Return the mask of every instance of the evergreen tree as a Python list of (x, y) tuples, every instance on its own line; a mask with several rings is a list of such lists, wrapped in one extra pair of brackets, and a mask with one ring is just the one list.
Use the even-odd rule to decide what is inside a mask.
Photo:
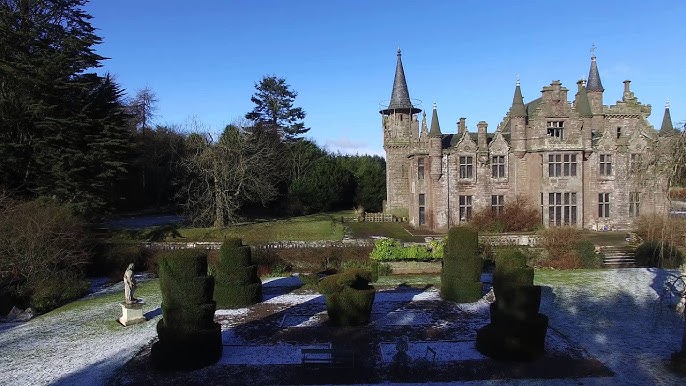
[(2, 0), (0, 4), (0, 152), (0, 186), (25, 196), (48, 195), (73, 205), (84, 214), (95, 214), (108, 206), (117, 198), (112, 195), (112, 186), (125, 171), (124, 166), (127, 149), (126, 117), (121, 99), (123, 93), (110, 76), (102, 77), (85, 71), (98, 67), (103, 58), (94, 52), (93, 46), (101, 42), (89, 21), (91, 17), (82, 10), (86, 0)]
[(256, 93), (250, 99), (255, 105), (252, 111), (246, 114), (246, 119), (253, 121), (256, 127), (272, 130), (278, 132), (283, 139), (291, 140), (308, 132), (310, 128), (305, 128), (303, 121), (306, 114), (302, 108), (293, 106), (294, 101), (298, 94), (290, 88), (285, 79), (274, 76), (264, 76), (260, 82), (255, 84)]

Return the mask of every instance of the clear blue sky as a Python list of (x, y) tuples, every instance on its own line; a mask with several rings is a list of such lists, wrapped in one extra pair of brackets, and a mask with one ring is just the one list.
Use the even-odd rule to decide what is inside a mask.
[(464, 116), (471, 132), (480, 120), (487, 121), (492, 132), (510, 107), (516, 78), (519, 73), (525, 102), (539, 97), (541, 88), (554, 80), (560, 80), (573, 97), (578, 79), (588, 76), (591, 44), (597, 44), (596, 54), (607, 105), (621, 98), (624, 79), (632, 79), (632, 89), (642, 103), (654, 106), (650, 122), (659, 129), (667, 97), (674, 123), (686, 121), (686, 34), (684, 24), (686, 1), (481, 1), (438, 1), (434, 2), (347, 0), (312, 1), (132, 0), (95, 0), (85, 7), (104, 42), (96, 50), (108, 59), (99, 71), (112, 73), (129, 94), (147, 86), (154, 90), (159, 100), (156, 123), (183, 125), (192, 115), (216, 132), (252, 109), (251, 97), (255, 83), (265, 75), (282, 76), (299, 94), (295, 103), (306, 111), (305, 125), (311, 129), (307, 136), (335, 152), (383, 154), (379, 102), (390, 99), (398, 46), (402, 49), (404, 66), (411, 97), (424, 101), (421, 107), (430, 113), (432, 102), (436, 101), (443, 133), (455, 132), (458, 118)]

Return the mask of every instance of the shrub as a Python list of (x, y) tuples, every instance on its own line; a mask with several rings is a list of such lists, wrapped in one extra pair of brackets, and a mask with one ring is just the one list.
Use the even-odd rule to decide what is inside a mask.
[(233, 238), (229, 238), (223, 242), (220, 248), (218, 259), (213, 268), (214, 275), (216, 279), (214, 298), (219, 308), (234, 308), (247, 306), (261, 301), (262, 297), (262, 284), (257, 274), (257, 265), (254, 265), (251, 258), (251, 250), (249, 246), (243, 246), (241, 239)]
[(331, 246), (322, 248), (254, 248), (252, 252), (252, 258), (255, 263), (259, 265), (261, 271), (266, 273), (274, 271), (279, 266), (283, 267), (287, 271), (291, 270), (302, 273), (307, 272), (313, 273), (318, 272), (324, 269), (338, 269), (341, 261), (353, 260), (358, 261), (365, 261), (369, 260), (369, 255), (373, 247), (347, 246), (343, 248)]
[(85, 273), (89, 259), (89, 236), (85, 228), (83, 220), (72, 212), (68, 206), (62, 205), (53, 200), (43, 198), (25, 202), (13, 200), (0, 191), (0, 292), (9, 293), (15, 303), (22, 307), (32, 305), (44, 312), (81, 296), (83, 292)]
[(584, 238), (584, 234), (583, 230), (575, 227), (565, 226), (560, 227), (551, 227), (542, 232), (542, 238), (541, 243), (546, 253), (547, 257), (538, 261), (538, 266), (560, 269), (597, 268), (602, 265), (602, 255), (596, 254), (594, 244), (589, 240)]
[(654, 214), (649, 215), (643, 215), (634, 221), (635, 234), (644, 241), (665, 241), (676, 246), (681, 246), (685, 245), (686, 239), (686, 219), (669, 218)]
[(648, 241), (641, 244), (635, 251), (634, 255), (637, 265), (644, 267), (652, 267), (672, 269), (679, 268), (684, 262), (684, 254), (668, 242), (656, 241)]
[(162, 318), (157, 325), (158, 341), (153, 345), (151, 354), (153, 362), (158, 368), (187, 370), (200, 368), (216, 362), (221, 356), (222, 350), (221, 329), (219, 324), (214, 322), (215, 303), (212, 299), (215, 278), (207, 275), (207, 256), (203, 251), (189, 250), (179, 250), (165, 253), (160, 259), (160, 287), (162, 295)]
[(537, 357), (543, 354), (548, 323), (548, 317), (539, 313), (541, 297), (541, 286), (533, 286), (534, 274), (533, 268), (526, 267), (528, 258), (520, 249), (511, 247), (499, 250), (496, 256), (496, 267), (493, 278), (493, 286), (495, 294), (495, 301), (490, 307), (490, 323), (477, 331), (476, 349), (483, 354), (496, 359), (527, 360)]
[(120, 280), (129, 263), (134, 263), (135, 271), (146, 270), (149, 268), (149, 261), (153, 252), (137, 243), (115, 241), (107, 243), (99, 243), (93, 251), (91, 261), (89, 268), (89, 274), (97, 276), (106, 276)]
[(375, 296), (375, 291), (374, 287), (369, 285), (372, 274), (368, 270), (355, 269), (328, 276), (319, 281), (318, 288), (319, 292), (325, 296), (328, 316), (332, 323), (337, 326), (351, 326), (364, 324), (368, 322), (371, 315), (372, 306)]
[(458, 226), (450, 229), (448, 235), (446, 244), (444, 250), (443, 267), (441, 275), (441, 295), (444, 299), (460, 303), (467, 302), (473, 302), (477, 300), (481, 297), (482, 289), (481, 277), (482, 267), (482, 261), (478, 254), (478, 232), (474, 228), (462, 226)]
[(389, 276), (392, 272), (390, 265), (382, 263), (378, 261), (366, 261), (348, 260), (340, 263), (340, 269), (343, 271), (347, 271), (357, 269), (367, 270), (371, 272), (371, 282), (376, 282), (380, 276)]
[(490, 208), (486, 208), (475, 213), (470, 223), (479, 230), (483, 231), (496, 233), (509, 232), (522, 232), (535, 230), (541, 226), (541, 217), (540, 210), (534, 206), (528, 198), (524, 196), (517, 196), (512, 200), (506, 201), (505, 205), (500, 213), (493, 212)]
[(674, 187), (670, 188), (668, 193), (671, 200), (680, 201), (686, 201), (686, 188), (682, 187)]
[(410, 245), (404, 245), (400, 241), (393, 239), (381, 239), (376, 241), (375, 246), (368, 257), (372, 260), (381, 261), (430, 261), (442, 259), (443, 255), (442, 241), (436, 240), (430, 242), (428, 246), (420, 244)]

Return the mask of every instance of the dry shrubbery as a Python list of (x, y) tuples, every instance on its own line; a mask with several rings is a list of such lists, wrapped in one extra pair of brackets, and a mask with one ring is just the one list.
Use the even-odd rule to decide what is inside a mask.
[(676, 246), (683, 246), (686, 242), (686, 220), (682, 219), (670, 218), (658, 215), (644, 215), (635, 220), (634, 225), (636, 235), (644, 241), (665, 241)]
[(541, 226), (541, 214), (539, 209), (533, 206), (528, 198), (521, 196), (517, 196), (514, 201), (506, 202), (501, 213), (495, 213), (489, 208), (476, 212), (469, 223), (481, 231), (492, 232), (513, 232), (532, 231)]
[(542, 232), (541, 245), (547, 254), (547, 258), (539, 260), (536, 265), (540, 267), (545, 267), (559, 269), (596, 268), (600, 266), (602, 257), (596, 254), (593, 243), (583, 238), (583, 230), (575, 227), (551, 227)]
[(257, 248), (253, 250), (253, 259), (258, 263), (260, 274), (269, 274), (282, 270), (286, 271), (293, 270), (300, 272), (316, 272), (326, 269), (338, 269), (342, 262), (351, 260), (363, 262), (369, 260), (369, 255), (372, 251), (372, 247), (348, 247), (344, 248), (330, 247), (324, 248), (296, 248), (268, 249)]
[(686, 201), (686, 188), (680, 187), (671, 187), (668, 193), (670, 199), (678, 201)]
[(88, 284), (84, 279), (84, 272), (89, 260), (89, 252), (88, 239), (82, 219), (72, 213), (69, 208), (48, 199), (39, 199), (25, 202), (12, 199), (5, 194), (0, 194), (0, 290), (4, 290), (22, 306), (30, 305), (39, 312), (49, 310), (83, 294), (88, 288)]

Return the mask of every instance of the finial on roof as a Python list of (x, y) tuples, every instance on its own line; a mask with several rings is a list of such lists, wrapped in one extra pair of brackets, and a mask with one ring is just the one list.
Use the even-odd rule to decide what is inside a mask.
[(411, 102), (403, 68), (400, 48), (398, 48), (397, 58), (397, 62), (393, 87), (389, 104), (387, 108), (380, 111), (383, 114), (390, 114), (396, 112), (414, 114), (421, 112), (421, 109), (414, 107)]
[(440, 137), (442, 134), (440, 128), (437, 112), (436, 102), (434, 102), (433, 105), (433, 110), (430, 129), (429, 134), (431, 136), (436, 136)]
[(586, 91), (599, 92), (603, 92), (604, 90), (599, 74), (596, 59), (595, 53), (596, 47), (594, 43), (591, 49), (592, 58), (591, 56), (591, 64), (589, 72), (588, 79), (586, 86)]
[(669, 109), (670, 107), (669, 97), (668, 99), (667, 97), (666, 102), (666, 109)]
[(677, 132), (674, 128), (672, 123), (670, 110), (669, 105), (669, 100), (667, 100), (665, 109), (662, 122), (661, 127), (659, 131), (660, 134), (668, 135), (673, 134)]
[(517, 74), (516, 81), (516, 86), (519, 86), (520, 84), (520, 76), (521, 75)]

